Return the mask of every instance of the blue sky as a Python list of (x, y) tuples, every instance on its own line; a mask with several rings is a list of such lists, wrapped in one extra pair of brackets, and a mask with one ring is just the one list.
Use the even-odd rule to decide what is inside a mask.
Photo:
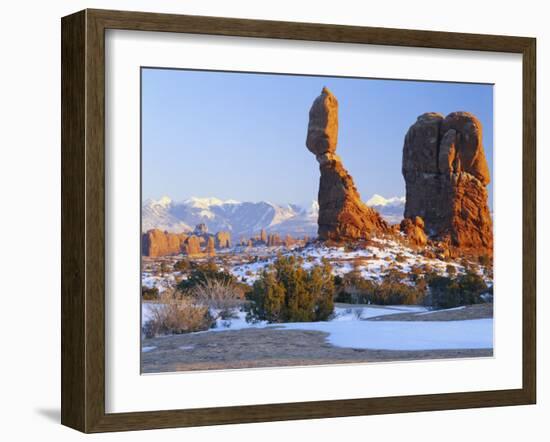
[[(306, 204), (317, 198), (319, 175), (318, 163), (305, 146), (309, 108), (325, 84), (339, 100), (339, 136), (337, 153), (352, 176), (364, 202), (376, 193), (388, 197), (405, 195), (405, 185), (401, 172), (401, 159), (404, 135), (419, 115), (425, 112), (438, 112), (445, 115), (454, 111), (468, 111), (476, 115), (484, 125), (483, 141), (492, 177), (493, 157), (493, 89), (491, 85), (265, 74), (213, 72), (144, 68), (142, 72), (142, 195), (144, 200), (166, 195), (177, 201), (193, 196), (240, 200)], [(492, 203), (492, 184), (489, 189)]]

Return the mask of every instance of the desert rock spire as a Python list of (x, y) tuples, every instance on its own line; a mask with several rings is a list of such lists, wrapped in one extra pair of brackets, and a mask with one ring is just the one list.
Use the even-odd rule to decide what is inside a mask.
[(360, 239), (367, 239), (374, 235), (388, 230), (387, 224), (375, 210), (370, 208), (363, 203), (351, 177), (336, 154), (338, 131), (338, 102), (336, 98), (325, 86), (320, 95), (315, 99), (309, 112), (309, 122), (306, 143), (307, 148), (315, 155), (320, 167), (320, 182), (318, 196), (319, 209), (318, 228), (318, 235), (321, 240), (331, 240), (340, 241)]
[(487, 186), (490, 181), (489, 171), (482, 142), (482, 125), (474, 115), (466, 112), (454, 112), (444, 118), (441, 114), (433, 113), (422, 114), (407, 132), (404, 143), (402, 170), (406, 185), (406, 197), (405, 218), (420, 217), (424, 220), (426, 231), (433, 239), (440, 240), (452, 247), (467, 249), (477, 253), (492, 254), (493, 239), (491, 218), (488, 202)]

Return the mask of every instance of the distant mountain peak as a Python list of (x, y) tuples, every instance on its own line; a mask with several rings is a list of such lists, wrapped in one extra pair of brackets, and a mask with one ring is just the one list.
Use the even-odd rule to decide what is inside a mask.
[(309, 211), (293, 204), (275, 204), (267, 201), (251, 202), (242, 202), (232, 199), (224, 200), (214, 197), (199, 197), (193, 196), (182, 201), (176, 202), (166, 196), (158, 200), (148, 200), (142, 203), (142, 231), (156, 228), (173, 232), (190, 232), (198, 224), (204, 223), (210, 232), (228, 231), (235, 237), (249, 237), (259, 233), (262, 229), (283, 235), (288, 234), (295, 236), (315, 236), (317, 231), (317, 216), (312, 217)]
[[(182, 201), (175, 201), (166, 195), (157, 200), (150, 199), (142, 203), (142, 228), (144, 232), (154, 228), (175, 233), (184, 232), (192, 232), (196, 225), (203, 223), (207, 225), (209, 232), (228, 231), (235, 238), (252, 236), (258, 234), (263, 228), (272, 233), (278, 233), (282, 235), (305, 236), (313, 237), (317, 236), (319, 205), (317, 200), (312, 200), (309, 207), (293, 204), (275, 204), (267, 201), (251, 202), (242, 202), (232, 199), (223, 200), (215, 197), (190, 197)], [(380, 195), (374, 195), (366, 204), (375, 207), (386, 220), (392, 223), (399, 222), (403, 216), (405, 197), (386, 198)]]
[(166, 196), (162, 196), (157, 202), (158, 205), (162, 206), (167, 207), (172, 203), (172, 199), (170, 197)]
[(399, 197), (394, 197), (386, 198), (378, 194), (375, 194), (365, 203), (369, 206), (397, 206), (404, 205), (406, 200), (405, 196)]
[(240, 202), (232, 199), (227, 200), (223, 200), (213, 197), (203, 197), (205, 198), (197, 197), (191, 197), (183, 201), (183, 203), (190, 205), (194, 207), (199, 208), (206, 209), (213, 206), (221, 206), (227, 204), (240, 204)]
[(392, 224), (399, 223), (403, 218), (406, 199), (404, 196), (400, 197), (394, 196), (395, 197), (386, 198), (378, 194), (374, 194), (366, 203), (367, 205), (376, 209), (386, 221)]

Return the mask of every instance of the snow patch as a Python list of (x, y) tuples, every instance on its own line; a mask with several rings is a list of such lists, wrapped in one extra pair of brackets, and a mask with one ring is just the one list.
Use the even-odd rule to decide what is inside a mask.
[(493, 319), (478, 319), (476, 320), (452, 321), (420, 321), (414, 322), (400, 321), (339, 321), (304, 323), (291, 323), (283, 324), (284, 329), (297, 330), (312, 330), (328, 333), (327, 341), (333, 345), (348, 348), (387, 350), (426, 350), (449, 349), (480, 349), (493, 347)]

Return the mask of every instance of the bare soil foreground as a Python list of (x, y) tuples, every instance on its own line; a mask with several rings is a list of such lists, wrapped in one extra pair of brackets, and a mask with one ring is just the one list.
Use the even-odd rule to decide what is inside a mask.
[[(480, 357), (492, 357), (493, 349), (429, 350), (379, 350), (344, 348), (331, 345), (326, 339), (329, 334), (319, 331), (297, 330), (285, 330), (274, 326), (266, 328), (219, 331), (169, 336), (143, 340), (142, 364), (142, 373), (151, 373), (199, 370), (296, 366), (393, 361)], [(492, 317), (492, 304), (471, 306), (443, 312), (432, 312), (428, 314), (406, 313), (376, 317), (367, 320), (429, 321), (435, 320), (440, 321), (474, 319)]]

